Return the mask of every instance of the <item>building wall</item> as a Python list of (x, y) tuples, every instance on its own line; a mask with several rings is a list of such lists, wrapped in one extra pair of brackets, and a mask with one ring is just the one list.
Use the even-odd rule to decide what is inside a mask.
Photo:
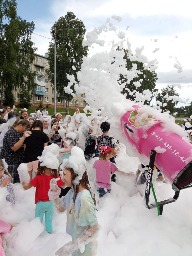
[[(33, 95), (31, 100), (31, 104), (34, 106), (39, 106), (41, 102), (44, 107), (48, 105), (49, 107), (53, 107), (54, 105), (54, 89), (46, 74), (46, 70), (50, 68), (49, 67), (48, 61), (46, 57), (36, 54), (33, 62), (31, 66), (32, 71), (36, 71), (37, 73), (36, 78), (35, 76), (35, 81), (38, 85)], [(73, 99), (69, 104), (70, 107), (77, 107), (84, 108), (86, 104), (84, 100), (83, 95), (76, 95)], [(57, 107), (61, 107), (65, 106), (64, 102), (58, 97), (57, 98), (57, 104), (56, 102)], [(16, 90), (14, 93), (16, 104), (20, 103), (19, 102), (18, 92)]]

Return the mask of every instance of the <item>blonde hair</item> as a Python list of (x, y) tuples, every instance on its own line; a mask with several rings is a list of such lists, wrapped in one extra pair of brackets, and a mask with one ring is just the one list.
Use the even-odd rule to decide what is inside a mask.
[(29, 121), (25, 119), (20, 119), (18, 118), (13, 124), (12, 128), (13, 126), (13, 128), (19, 125), (25, 126), (29, 126)]
[(4, 169), (4, 174), (5, 174), (11, 177), (11, 174), (6, 170), (2, 159), (0, 159), (0, 167), (3, 167)]
[(99, 159), (102, 160), (107, 160), (115, 156), (116, 155), (116, 151), (115, 148), (111, 148), (111, 149), (108, 153), (104, 154), (100, 153)]

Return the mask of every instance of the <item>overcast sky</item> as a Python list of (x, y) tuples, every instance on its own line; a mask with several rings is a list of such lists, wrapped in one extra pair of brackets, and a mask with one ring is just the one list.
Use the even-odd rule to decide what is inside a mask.
[[(35, 33), (33, 40), (39, 54), (44, 54), (47, 50), (49, 42), (50, 33), (50, 28), (59, 17), (65, 16), (68, 11), (72, 11), (80, 19), (84, 22), (87, 32), (96, 27), (103, 25), (105, 21), (113, 15), (117, 15), (122, 17), (122, 21), (119, 25), (127, 28), (128, 37), (133, 51), (137, 47), (145, 46), (143, 53), (150, 59), (157, 58), (159, 63), (157, 71), (160, 82), (175, 83), (191, 83), (192, 79), (192, 68), (191, 64), (192, 56), (192, 17), (190, 4), (192, 0), (163, 0), (159, 1), (149, 0), (94, 0), (18, 0), (18, 14), (23, 18), (29, 21), (34, 21), (36, 26)], [(41, 35), (45, 37), (37, 36)]]

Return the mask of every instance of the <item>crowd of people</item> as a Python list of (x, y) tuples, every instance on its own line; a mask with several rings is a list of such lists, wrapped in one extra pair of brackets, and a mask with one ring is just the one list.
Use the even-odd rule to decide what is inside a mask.
[[(35, 217), (39, 217), (42, 223), (45, 217), (45, 228), (48, 233), (53, 233), (52, 220), (54, 216), (54, 207), (61, 211), (67, 210), (67, 219), (66, 232), (72, 237), (72, 241), (57, 251), (56, 255), (88, 255), (94, 255), (95, 240), (95, 236), (98, 230), (98, 224), (96, 216), (96, 201), (105, 196), (111, 192), (111, 182), (116, 182), (116, 175), (119, 171), (116, 165), (116, 157), (119, 151), (121, 144), (110, 133), (110, 123), (104, 118), (98, 115), (92, 115), (88, 116), (77, 109), (73, 115), (66, 115), (64, 119), (60, 113), (50, 116), (45, 108), (41, 110), (37, 109), (35, 114), (31, 117), (26, 109), (21, 110), (18, 116), (15, 107), (11, 109), (8, 105), (1, 113), (0, 124), (0, 148), (1, 152), (0, 163), (0, 187), (6, 187), (9, 193), (6, 198), (13, 206), (17, 200), (14, 194), (14, 183), (21, 183), (24, 190), (36, 187), (35, 198)], [(139, 185), (146, 182), (146, 176), (147, 172), (145, 166), (138, 170), (136, 177), (136, 183)], [(85, 166), (90, 160), (95, 171), (94, 187), (90, 187), (89, 169)], [(80, 252), (80, 246), (84, 244), (84, 250)], [(23, 171), (28, 178), (23, 178), (22, 173)], [(159, 171), (158, 178), (163, 175)], [(22, 170), (23, 166), (27, 167)]]
[[(55, 207), (60, 211), (66, 210), (68, 219), (66, 230), (72, 237), (72, 242), (59, 250), (56, 255), (62, 255), (70, 252), (74, 255), (94, 255), (94, 242), (91, 238), (95, 235), (98, 229), (98, 225), (96, 215), (96, 203), (95, 194), (98, 193), (98, 198), (103, 197), (106, 193), (110, 193), (111, 187), (112, 176), (117, 169), (115, 163), (116, 147), (118, 147), (118, 142), (109, 134), (110, 126), (109, 122), (102, 120), (101, 116), (87, 116), (76, 109), (74, 115), (66, 115), (64, 119), (60, 113), (50, 116), (45, 108), (41, 112), (38, 108), (35, 114), (31, 117), (26, 109), (21, 110), (18, 116), (15, 108), (10, 108), (8, 105), (5, 110), (1, 111), (0, 126), (1, 157), (0, 166), (0, 187), (6, 187), (9, 194), (6, 198), (13, 206), (17, 200), (14, 194), (14, 183), (21, 183), (24, 190), (36, 187), (35, 198), (35, 217), (40, 218), (41, 222), (45, 219), (45, 228), (48, 233), (53, 233), (52, 221)], [(95, 191), (90, 187), (89, 175), (86, 166), (86, 162), (95, 158), (93, 168), (95, 168)], [(85, 244), (85, 248), (84, 253), (80, 253), (78, 246), (80, 242)], [(27, 178), (23, 179), (21, 172), (24, 171), (23, 166), (26, 166)], [(82, 159), (80, 164), (75, 162), (80, 158)], [(79, 150), (77, 157), (74, 157), (75, 152)], [(54, 147), (54, 153), (50, 152)], [(51, 188), (51, 182), (55, 184)]]

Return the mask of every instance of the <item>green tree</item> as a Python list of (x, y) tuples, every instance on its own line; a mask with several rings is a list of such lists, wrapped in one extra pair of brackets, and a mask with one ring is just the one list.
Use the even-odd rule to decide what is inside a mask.
[(13, 90), (17, 90), (19, 93), (23, 91), (30, 96), (33, 90), (35, 85), (34, 80), (35, 73), (30, 70), (30, 66), (33, 60), (35, 48), (33, 47), (33, 43), (31, 40), (31, 35), (34, 29), (34, 23), (23, 20), (17, 15), (17, 5), (16, 0), (0, 0), (0, 79), (1, 91), (3, 95), (4, 100), (3, 105), (13, 105), (14, 103)]
[[(151, 91), (153, 97), (153, 93), (155, 92), (155, 88), (157, 79), (157, 75), (155, 72), (145, 68), (144, 63), (137, 61), (132, 61), (129, 57), (128, 50), (124, 49), (124, 54), (125, 52), (124, 58), (126, 61), (126, 66), (127, 70), (131, 70), (133, 68), (133, 64), (137, 66), (138, 73), (137, 76), (132, 79), (129, 83), (127, 78), (121, 74), (120, 75), (119, 84), (125, 84), (125, 85), (122, 91), (122, 94), (125, 94), (127, 99), (134, 101), (136, 97), (135, 93), (138, 92), (142, 94), (145, 90), (147, 90)], [(143, 103), (148, 104), (149, 104), (152, 99), (152, 96), (150, 101), (146, 101)], [(137, 83), (140, 83), (140, 86), (136, 86)]]
[(174, 88), (174, 86), (172, 85), (168, 85), (168, 86), (161, 90), (162, 91), (158, 93), (156, 97), (157, 104), (160, 106), (161, 112), (169, 111), (171, 115), (172, 114), (176, 111), (175, 107), (178, 102), (178, 97), (179, 95)]
[[(56, 42), (56, 78), (57, 84), (56, 82), (57, 93), (58, 97), (65, 100), (67, 109), (69, 106), (69, 102), (72, 98), (71, 94), (65, 93), (64, 88), (68, 86), (69, 81), (66, 75), (73, 75), (76, 82), (78, 82), (77, 77), (77, 72), (81, 70), (81, 65), (83, 61), (83, 57), (87, 55), (88, 47), (83, 45), (84, 36), (86, 31), (85, 27), (82, 21), (77, 18), (72, 12), (68, 12), (64, 17), (60, 17), (58, 21), (55, 23), (51, 29), (52, 41), (49, 46), (48, 53), (49, 64), (50, 68), (48, 71), (49, 78), (54, 85), (54, 55), (55, 53), (54, 48)], [(72, 87), (73, 92), (75, 93), (73, 85)]]

